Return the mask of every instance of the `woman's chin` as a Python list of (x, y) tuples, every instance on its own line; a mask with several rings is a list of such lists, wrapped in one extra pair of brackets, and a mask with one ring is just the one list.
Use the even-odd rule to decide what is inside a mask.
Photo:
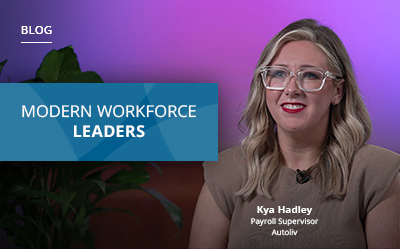
[(305, 130), (303, 126), (297, 124), (295, 125), (283, 125), (278, 127), (278, 131), (281, 130), (286, 133), (296, 133), (301, 132)]

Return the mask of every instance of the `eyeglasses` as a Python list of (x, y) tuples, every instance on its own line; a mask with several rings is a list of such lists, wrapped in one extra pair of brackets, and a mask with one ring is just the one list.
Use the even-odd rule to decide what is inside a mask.
[(324, 87), (325, 81), (327, 77), (337, 80), (341, 79), (341, 77), (333, 75), (332, 73), (326, 70), (320, 68), (310, 67), (305, 67), (301, 68), (294, 73), (285, 67), (279, 66), (267, 66), (260, 69), (261, 77), (264, 85), (267, 89), (276, 90), (284, 90), (292, 77), (295, 77), (297, 85), (301, 90), (310, 92), (319, 91)]

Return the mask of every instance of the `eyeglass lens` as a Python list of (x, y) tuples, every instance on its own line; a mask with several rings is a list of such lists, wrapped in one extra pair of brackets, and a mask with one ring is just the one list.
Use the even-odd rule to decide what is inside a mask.
[[(297, 72), (296, 78), (301, 87), (308, 90), (320, 89), (324, 77), (323, 73), (317, 70), (313, 69), (305, 69)], [(284, 88), (290, 79), (292, 75), (290, 71), (282, 69), (269, 68), (266, 72), (266, 79), (267, 86), (278, 88)]]

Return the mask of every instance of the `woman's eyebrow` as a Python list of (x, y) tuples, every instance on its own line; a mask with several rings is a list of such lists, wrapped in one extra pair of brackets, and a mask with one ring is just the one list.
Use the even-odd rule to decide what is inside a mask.
[[(319, 66), (317, 66), (309, 64), (302, 64), (298, 67), (300, 68), (309, 67), (318, 68), (322, 68)], [(274, 64), (271, 66), (279, 66), (288, 68), (288, 65), (286, 64)]]
[(320, 68), (320, 66), (311, 65), (309, 64), (303, 64), (299, 66), (301, 67), (299, 68), (307, 67)]
[(274, 64), (271, 66), (279, 66), (288, 68), (288, 65), (284, 64)]

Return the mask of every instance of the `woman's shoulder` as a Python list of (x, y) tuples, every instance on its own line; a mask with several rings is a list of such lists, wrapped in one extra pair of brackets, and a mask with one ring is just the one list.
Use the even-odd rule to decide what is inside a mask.
[(209, 190), (217, 204), (225, 215), (230, 219), (234, 209), (237, 198), (239, 198), (234, 194), (238, 192), (243, 185), (246, 173), (245, 161), (241, 151), (240, 146), (235, 146), (219, 153), (218, 156), (218, 161), (208, 161), (203, 163), (205, 181)]
[(240, 145), (227, 149), (223, 151), (218, 154), (218, 161), (208, 161), (204, 162), (203, 166), (205, 170), (212, 171), (212, 174), (217, 175), (222, 175), (227, 176), (231, 175), (242, 176), (245, 171), (245, 160), (241, 150)]
[(380, 202), (386, 191), (399, 173), (400, 167), (400, 156), (398, 153), (373, 145), (366, 145), (357, 151), (354, 157), (350, 173), (349, 186), (349, 192), (357, 194), (361, 194), (361, 201), (365, 211), (364, 215), (367, 213)]
[(218, 161), (216, 162), (222, 163), (226, 163), (233, 159), (243, 158), (242, 150), (240, 145), (239, 145), (232, 147), (222, 151), (218, 153)]
[(380, 170), (384, 169), (393, 170), (397, 169), (398, 172), (400, 165), (400, 154), (378, 146), (372, 145), (365, 145), (356, 152), (354, 156), (353, 163), (354, 168), (360, 170)]

